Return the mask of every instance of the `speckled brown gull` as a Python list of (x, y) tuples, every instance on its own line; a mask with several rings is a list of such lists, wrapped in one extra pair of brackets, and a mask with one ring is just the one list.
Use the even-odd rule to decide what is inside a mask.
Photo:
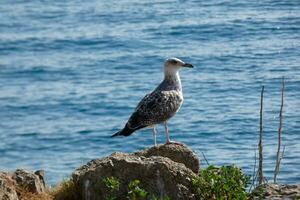
[(156, 145), (156, 132), (155, 125), (160, 123), (164, 123), (165, 129), (166, 139), (167, 137), (166, 143), (170, 143), (172, 142), (169, 137), (169, 133), (167, 123), (167, 121), (177, 113), (181, 106), (183, 101), (183, 98), (181, 82), (179, 74), (179, 68), (184, 67), (193, 68), (193, 65), (184, 62), (177, 58), (170, 58), (165, 61), (164, 66), (164, 79), (158, 86), (155, 90), (145, 96), (139, 103), (123, 129), (112, 135), (112, 137), (119, 136), (127, 136), (131, 135), (135, 131), (147, 127), (152, 127), (153, 129), (154, 145)]

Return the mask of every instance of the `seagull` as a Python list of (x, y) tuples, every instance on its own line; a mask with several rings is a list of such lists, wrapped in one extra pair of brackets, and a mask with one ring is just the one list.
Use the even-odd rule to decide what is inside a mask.
[(145, 96), (139, 103), (132, 114), (122, 130), (119, 131), (110, 137), (121, 136), (129, 136), (134, 132), (142, 128), (151, 127), (153, 131), (154, 146), (156, 146), (156, 130), (155, 125), (163, 123), (165, 131), (166, 139), (166, 143), (174, 143), (181, 144), (170, 140), (169, 134), (169, 130), (167, 125), (167, 121), (177, 113), (181, 106), (183, 102), (182, 86), (179, 74), (179, 70), (183, 67), (191, 68), (195, 67), (192, 64), (186, 63), (181, 60), (177, 58), (170, 58), (165, 61), (164, 66), (164, 78), (162, 82), (157, 86), (155, 90)]

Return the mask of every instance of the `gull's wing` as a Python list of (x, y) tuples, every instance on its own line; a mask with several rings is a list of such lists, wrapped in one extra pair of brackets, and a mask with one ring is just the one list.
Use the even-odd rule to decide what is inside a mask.
[(142, 128), (160, 123), (165, 121), (172, 117), (179, 109), (182, 103), (183, 99), (181, 93), (175, 90), (167, 91), (158, 91), (156, 90), (151, 93), (146, 95), (139, 103), (135, 110), (130, 117), (124, 128), (111, 136), (114, 137), (120, 135), (127, 136), (131, 135), (135, 131)]
[(183, 100), (179, 92), (175, 90), (169, 91), (153, 91), (152, 93), (148, 94), (142, 99), (129, 119), (127, 123), (130, 128), (137, 129), (143, 128), (149, 126), (166, 121), (168, 119), (174, 115), (177, 112), (181, 105)]

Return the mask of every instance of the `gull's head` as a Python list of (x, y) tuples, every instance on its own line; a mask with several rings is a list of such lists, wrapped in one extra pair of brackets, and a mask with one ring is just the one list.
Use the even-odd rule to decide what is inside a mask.
[(182, 67), (193, 68), (194, 66), (192, 64), (186, 63), (181, 60), (177, 58), (169, 58), (165, 61), (164, 65), (165, 73), (169, 73), (176, 72)]
[(178, 70), (179, 69), (182, 67), (194, 68), (193, 67), (193, 65), (188, 63), (186, 63), (181, 60), (177, 58), (169, 58), (165, 61), (164, 66), (166, 68), (173, 68)]

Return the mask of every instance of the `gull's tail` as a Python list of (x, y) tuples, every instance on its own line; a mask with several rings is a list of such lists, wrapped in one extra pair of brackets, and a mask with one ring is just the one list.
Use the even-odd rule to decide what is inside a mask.
[(117, 132), (113, 135), (110, 137), (121, 136), (119, 135), (124, 136), (128, 136), (132, 134), (136, 129), (130, 129), (127, 125), (127, 123), (124, 128), (121, 130)]

